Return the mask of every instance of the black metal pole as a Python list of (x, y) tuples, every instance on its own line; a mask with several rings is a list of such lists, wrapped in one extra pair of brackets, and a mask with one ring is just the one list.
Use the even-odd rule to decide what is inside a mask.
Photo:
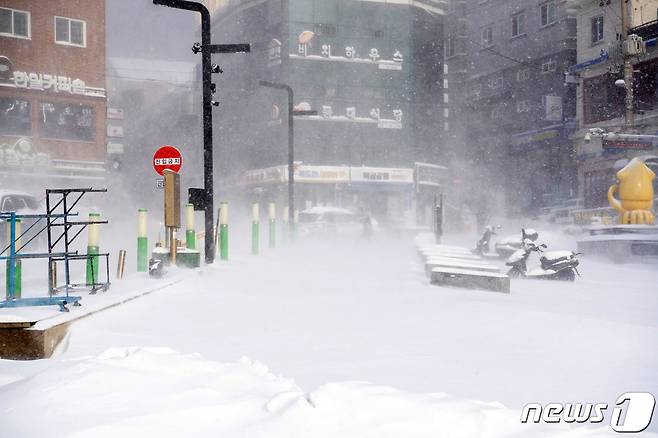
[(293, 106), (294, 102), (294, 97), (292, 88), (288, 86), (287, 88), (288, 102), (288, 201), (289, 209), (288, 213), (289, 231), (290, 240), (294, 240), (295, 236), (294, 211), (295, 211), (294, 186), (294, 116)]
[[(212, 117), (211, 64), (211, 50), (201, 50), (202, 54), (203, 111), (204, 171), (204, 184), (205, 204), (204, 208), (205, 226), (205, 263), (213, 263), (215, 256), (215, 246), (213, 237), (214, 209), (213, 176), (213, 152)], [(199, 3), (181, 0), (153, 0), (153, 4), (198, 12), (201, 16), (202, 47), (209, 47), (211, 42), (210, 23), (210, 14), (206, 7)]]
[(289, 85), (262, 80), (258, 83), (263, 86), (287, 91), (288, 99), (288, 207), (288, 218), (290, 239), (294, 239), (294, 212), (295, 208), (294, 193), (294, 115), (304, 116), (317, 115), (317, 111), (313, 110), (294, 110), (294, 96), (293, 89)]

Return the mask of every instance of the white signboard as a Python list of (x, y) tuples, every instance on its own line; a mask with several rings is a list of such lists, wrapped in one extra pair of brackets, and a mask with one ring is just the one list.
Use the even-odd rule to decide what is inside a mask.
[(562, 98), (559, 96), (549, 95), (544, 96), (544, 101), (547, 121), (562, 121), (563, 114), (562, 107)]
[(296, 182), (336, 183), (345, 183), (349, 182), (349, 168), (344, 166), (319, 166), (301, 165), (296, 168), (294, 173)]
[(56, 93), (64, 93), (94, 97), (105, 97), (105, 90), (101, 88), (88, 87), (84, 81), (78, 78), (72, 78), (67, 76), (21, 71), (14, 71), (10, 82), (0, 84), (1, 86), (40, 91), (48, 91)]
[(350, 170), (351, 173), (350, 178), (351, 182), (370, 182), (393, 183), (413, 183), (413, 169), (397, 168), (385, 168), (363, 167), (351, 167)]
[(118, 143), (108, 142), (107, 145), (107, 153), (110, 154), (123, 154), (124, 152), (124, 146), (122, 143)]
[(124, 134), (123, 127), (119, 126), (108, 125), (107, 128), (107, 136), (110, 137), (115, 137), (120, 138), (124, 136)]
[(113, 108), (109, 108), (108, 106), (107, 111), (107, 119), (123, 120), (124, 118), (124, 113), (123, 109)]

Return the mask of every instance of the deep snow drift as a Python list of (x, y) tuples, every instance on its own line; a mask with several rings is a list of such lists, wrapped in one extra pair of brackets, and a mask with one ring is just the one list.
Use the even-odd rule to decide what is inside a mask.
[[(584, 257), (581, 266), (582, 278), (573, 283), (524, 280), (513, 281), (511, 295), (430, 286), (410, 238), (388, 239), (378, 235), (370, 241), (313, 242), (269, 251), (259, 257), (232, 255), (232, 260), (190, 274), (184, 283), (83, 320), (73, 327), (67, 352), (54, 359), (29, 363), (0, 361), (0, 411), (9, 437), (73, 436), (80, 437), (127, 436), (258, 436), (377, 436), (469, 437), (478, 436), (567, 436), (615, 435), (605, 423), (595, 430), (588, 426), (520, 425), (521, 408), (528, 402), (614, 403), (618, 395), (630, 391), (658, 392), (658, 320), (657, 269), (635, 265), (616, 266)], [(549, 249), (567, 249), (561, 235)]]

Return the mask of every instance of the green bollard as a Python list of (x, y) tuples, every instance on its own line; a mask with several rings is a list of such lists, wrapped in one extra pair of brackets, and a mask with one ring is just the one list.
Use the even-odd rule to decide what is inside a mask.
[[(88, 240), (87, 253), (90, 257), (87, 257), (86, 276), (86, 284), (89, 286), (93, 286), (98, 283), (99, 265), (99, 248), (100, 224), (92, 223), (88, 225)], [(89, 213), (89, 222), (97, 222), (100, 218), (100, 213)]]
[(228, 202), (221, 202), (220, 205), (220, 260), (228, 260), (229, 256), (228, 227)]
[(196, 237), (194, 215), (194, 208), (193, 204), (186, 204), (185, 208), (186, 220), (186, 248), (192, 250), (196, 250)]
[(253, 203), (252, 206), (252, 255), (258, 255), (259, 253), (259, 203)]
[(282, 240), (284, 243), (288, 241), (289, 228), (288, 223), (288, 206), (285, 206), (283, 210), (282, 227)]
[(269, 248), (275, 248), (276, 244), (276, 206), (273, 202), (269, 204)]
[[(14, 280), (13, 299), (20, 299), (22, 290), (22, 260), (18, 258), (15, 258), (13, 267), (14, 271)], [(20, 248), (21, 244), (19, 237), (21, 233), (21, 219), (15, 219), (15, 229), (14, 234), (16, 239), (14, 245), (15, 248)], [(9, 300), (10, 288), (10, 279), (11, 271), (10, 260), (6, 260), (6, 296)], [(6, 241), (11, 242), (11, 225), (9, 221), (7, 221), (7, 233), (8, 237)]]
[(147, 209), (138, 209), (138, 226), (137, 249), (137, 272), (148, 272), (148, 248), (147, 225)]

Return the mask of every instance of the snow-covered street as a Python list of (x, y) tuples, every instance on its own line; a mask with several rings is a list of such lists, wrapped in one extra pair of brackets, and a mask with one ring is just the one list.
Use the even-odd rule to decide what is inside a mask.
[[(138, 436), (147, 430), (180, 436), (179, 422), (197, 422), (189, 431), (226, 436), (296, 436), (309, 429), (317, 436), (367, 436), (366, 429), (377, 436), (440, 436), (430, 432), (454, 431), (456, 436), (477, 436), (463, 428), (481, 414), (481, 436), (550, 436), (544, 426), (519, 424), (520, 409), (528, 402), (614, 403), (618, 395), (630, 391), (658, 392), (658, 320), (657, 271), (649, 266), (608, 264), (585, 258), (581, 264), (583, 277), (573, 283), (524, 280), (513, 280), (511, 295), (430, 286), (410, 236), (369, 241), (308, 242), (268, 252), (260, 257), (240, 256), (193, 273), (183, 283), (83, 320), (73, 326), (67, 352), (53, 359), (34, 362), (0, 361), (0, 382), (15, 382), (0, 389), (0, 403), (10, 436), (31, 437), (46, 429), (58, 436)], [(304, 413), (316, 400), (332, 409), (321, 414)], [(451, 412), (451, 428), (439, 420), (441, 408)], [(274, 421), (263, 412), (286, 412), (290, 414)], [(263, 420), (269, 424), (243, 430), (242, 426)], [(70, 415), (72, 406), (95, 415)], [(236, 415), (243, 420), (221, 421), (224, 415)], [(497, 402), (487, 407), (467, 400)], [(226, 409), (213, 414), (213, 405), (219, 403)], [(589, 432), (590, 427), (579, 425), (574, 432)], [(42, 420), (33, 422), (32, 412), (40, 412)], [(252, 410), (240, 403), (259, 405)], [(606, 423), (603, 433), (613, 434)], [(436, 393), (448, 394), (448, 402)]]

